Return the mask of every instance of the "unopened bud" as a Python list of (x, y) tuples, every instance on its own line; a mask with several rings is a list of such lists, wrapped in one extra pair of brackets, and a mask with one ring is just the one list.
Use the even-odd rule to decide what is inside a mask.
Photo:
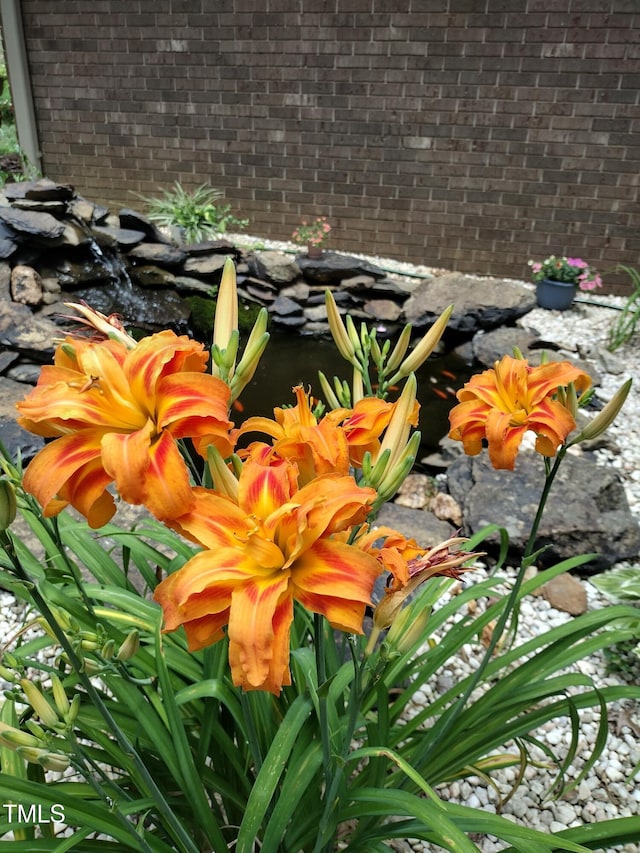
[(71, 727), (75, 722), (80, 710), (81, 702), (81, 698), (80, 694), (75, 694), (70, 704), (70, 708), (68, 713), (66, 716), (65, 720)]
[(12, 484), (5, 478), (0, 481), (0, 531), (6, 531), (15, 519), (17, 511), (17, 507), (15, 490)]
[(328, 289), (325, 293), (325, 300), (329, 327), (336, 346), (341, 356), (352, 364), (357, 364), (357, 360), (355, 356), (355, 350), (338, 310), (333, 296)]
[(0, 677), (5, 681), (10, 683), (14, 683), (19, 680), (17, 674), (12, 670), (4, 666), (0, 665)]
[(138, 652), (140, 645), (140, 637), (139, 632), (135, 629), (133, 629), (121, 645), (116, 656), (117, 660), (122, 661), (126, 661), (130, 659)]
[(40, 747), (41, 741), (31, 734), (0, 723), (0, 742), (11, 749), (15, 749), (19, 747)]
[(70, 704), (63, 685), (56, 673), (52, 673), (51, 676), (53, 697), (58, 712), (61, 717), (65, 717), (68, 713), (70, 708)]
[(21, 679), (20, 684), (23, 690), (28, 703), (31, 705), (37, 715), (44, 724), (51, 727), (56, 726), (59, 722), (59, 717), (53, 707), (37, 686), (31, 681), (27, 679)]
[(223, 351), (228, 348), (233, 332), (238, 329), (238, 304), (235, 266), (231, 258), (227, 258), (224, 265), (221, 281), (219, 286), (215, 313), (213, 339), (213, 344)]
[(413, 607), (407, 605), (398, 615), (389, 629), (386, 641), (391, 648), (401, 654), (406, 654), (423, 639), (425, 630), (430, 614), (430, 608), (422, 607), (416, 614)]
[(40, 765), (43, 769), (56, 772), (64, 771), (68, 767), (70, 762), (68, 757), (57, 753), (53, 753), (47, 750), (41, 748), (23, 747), (19, 747), (16, 751), (20, 757), (31, 763)]
[(576, 437), (571, 440), (570, 446), (586, 440), (592, 440), (604, 433), (615, 419), (620, 411), (630, 391), (632, 383), (632, 379), (628, 379), (620, 388), (598, 414), (592, 418), (588, 424), (584, 427)]
[(403, 378), (408, 376), (416, 371), (426, 360), (436, 347), (445, 330), (453, 310), (454, 305), (449, 305), (418, 343), (411, 353), (405, 359), (400, 366), (396, 374), (389, 380), (390, 384), (394, 384)]
[(109, 639), (103, 646), (101, 650), (101, 657), (106, 660), (110, 660), (114, 656), (115, 652), (115, 642), (113, 639)]

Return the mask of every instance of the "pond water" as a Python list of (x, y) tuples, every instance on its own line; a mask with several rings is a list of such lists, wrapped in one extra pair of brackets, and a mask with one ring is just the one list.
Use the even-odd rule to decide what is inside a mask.
[[(351, 382), (351, 368), (342, 358), (331, 341), (291, 334), (272, 334), (266, 351), (252, 381), (242, 393), (239, 406), (232, 416), (237, 425), (247, 417), (258, 415), (272, 416), (273, 407), (296, 403), (291, 389), (298, 384), (311, 388), (312, 395), (322, 398), (317, 371), (321, 371), (331, 380), (334, 375)], [(455, 393), (469, 378), (472, 370), (465, 361), (453, 352), (442, 356), (432, 356), (418, 372), (418, 399), (421, 405), (419, 427), (422, 434), (421, 456), (436, 450), (439, 441), (448, 431), (448, 411), (457, 403)]]

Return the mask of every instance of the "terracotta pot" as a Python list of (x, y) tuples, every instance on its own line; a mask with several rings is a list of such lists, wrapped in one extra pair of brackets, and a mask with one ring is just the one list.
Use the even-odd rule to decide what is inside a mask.
[(307, 254), (309, 258), (316, 259), (322, 257), (323, 251), (321, 247), (316, 245), (308, 244), (307, 249)]
[(557, 310), (566, 310), (570, 308), (572, 304), (578, 288), (576, 284), (546, 279), (537, 282), (536, 289), (536, 297), (538, 306), (543, 308)]

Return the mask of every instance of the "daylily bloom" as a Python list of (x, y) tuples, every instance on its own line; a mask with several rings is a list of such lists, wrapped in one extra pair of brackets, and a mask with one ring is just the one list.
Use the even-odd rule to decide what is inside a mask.
[(268, 466), (252, 458), (245, 461), (240, 475), (237, 503), (227, 497), (196, 487), (194, 509), (168, 524), (205, 548), (157, 586), (154, 596), (164, 609), (165, 631), (172, 631), (184, 624), (190, 649), (200, 649), (223, 638), (225, 626), (229, 641), (229, 657), (234, 684), (246, 690), (267, 690), (279, 695), (282, 686), (290, 684), (289, 661), (289, 639), (295, 599), (308, 610), (325, 616), (333, 627), (347, 632), (362, 633), (362, 621), (380, 566), (375, 557), (344, 541), (344, 532), (365, 519), (376, 492), (358, 486), (350, 476), (322, 475), (296, 491), (296, 468), (290, 461), (271, 456)]
[(131, 348), (114, 339), (95, 342), (68, 337), (57, 349), (53, 366), (43, 366), (37, 386), (17, 407), (20, 413), (19, 424), (35, 434), (57, 438), (38, 453), (27, 468), (23, 485), (44, 507), (46, 516), (55, 515), (69, 503), (86, 516), (91, 527), (103, 526), (114, 514), (116, 505), (106, 488), (114, 481), (120, 496), (129, 503), (146, 505), (157, 518), (164, 519), (183, 514), (193, 500), (188, 471), (175, 440), (190, 437), (199, 453), (206, 454), (206, 446), (213, 443), (225, 457), (231, 453), (228, 416), (229, 388), (223, 381), (203, 373), (208, 356), (202, 345), (168, 330), (145, 338)]
[[(293, 389), (297, 400), (296, 406), (289, 408), (274, 408), (274, 420), (264, 417), (248, 418), (237, 433), (237, 437), (253, 431), (265, 433), (274, 439), (273, 446), (279, 455), (295, 463), (298, 467), (300, 485), (309, 482), (317, 476), (329, 473), (347, 475), (349, 470), (349, 450), (346, 435), (337, 425), (350, 411), (346, 409), (339, 409), (330, 412), (318, 422), (310, 407), (309, 396), (300, 385)], [(261, 443), (255, 443), (258, 450), (262, 447)], [(254, 445), (249, 448), (250, 454)]]
[(467, 552), (456, 550), (456, 546), (469, 540), (462, 537), (453, 537), (429, 549), (421, 548), (413, 538), (407, 538), (389, 527), (372, 528), (358, 537), (357, 544), (366, 552), (375, 555), (389, 575), (385, 593), (374, 609), (372, 630), (367, 645), (366, 654), (372, 654), (381, 633), (396, 623), (408, 598), (422, 583), (435, 576), (457, 578), (469, 567), (462, 565), (482, 555), (478, 552)]
[(361, 467), (364, 454), (370, 452), (375, 462), (380, 449), (380, 437), (389, 424), (396, 404), (374, 397), (364, 397), (356, 403), (350, 414), (342, 421), (342, 428), (345, 432), (349, 448), (350, 463), (356, 467)]
[(559, 446), (564, 443), (576, 424), (571, 412), (554, 397), (558, 389), (573, 383), (578, 391), (585, 391), (592, 383), (587, 374), (567, 362), (550, 362), (536, 367), (530, 366), (526, 360), (505, 355), (493, 368), (476, 375), (456, 393), (460, 403), (449, 413), (450, 427), (449, 437), (463, 442), (465, 454), (476, 455), (481, 452), (483, 439), (487, 440), (490, 460), (493, 468), (513, 470), (516, 456), (525, 432), (532, 431), (537, 435), (535, 449), (544, 456), (554, 456)]

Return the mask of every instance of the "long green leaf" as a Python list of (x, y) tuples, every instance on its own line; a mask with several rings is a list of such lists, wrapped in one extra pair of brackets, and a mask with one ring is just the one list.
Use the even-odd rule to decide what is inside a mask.
[(262, 823), (299, 732), (312, 709), (310, 697), (301, 695), (294, 700), (280, 726), (265, 757), (248, 801), (246, 811), (239, 830), (236, 847), (237, 853), (252, 853)]
[[(194, 819), (197, 819), (199, 826), (216, 851), (226, 850), (226, 842), (221, 830), (216, 821), (203, 787), (202, 782), (195, 764), (191, 747), (175, 696), (163, 652), (159, 625), (156, 632), (156, 662), (163, 700), (168, 722), (168, 729), (173, 740), (177, 761), (180, 768), (182, 792), (192, 806)], [(194, 852), (198, 853), (194, 844)]]

